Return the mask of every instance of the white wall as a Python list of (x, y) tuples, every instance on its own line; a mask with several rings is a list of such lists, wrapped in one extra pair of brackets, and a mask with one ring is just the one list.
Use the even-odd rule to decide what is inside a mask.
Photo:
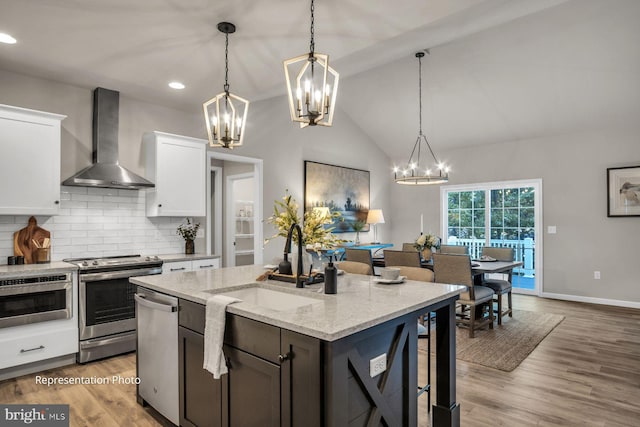
[[(631, 122), (628, 127), (561, 135), (539, 139), (498, 144), (457, 150), (443, 153), (453, 162), (450, 184), (462, 184), (535, 178), (543, 179), (543, 260), (544, 293), (566, 295), (585, 300), (598, 299), (618, 303), (627, 301), (640, 307), (640, 289), (637, 269), (640, 244), (640, 217), (607, 218), (606, 168), (640, 164), (640, 125)], [(418, 233), (419, 213), (425, 213), (425, 229), (437, 232), (441, 229), (439, 187), (413, 188), (398, 186), (391, 196), (395, 221), (392, 230), (395, 244), (413, 237)], [(557, 235), (545, 234), (548, 225), (557, 225)], [(594, 270), (601, 271), (601, 280), (594, 280)]]

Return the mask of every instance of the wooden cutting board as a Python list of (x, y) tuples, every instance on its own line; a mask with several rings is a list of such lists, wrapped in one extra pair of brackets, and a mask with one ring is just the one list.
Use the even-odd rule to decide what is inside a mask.
[(24, 256), (25, 264), (30, 264), (35, 263), (35, 253), (37, 249), (32, 240), (34, 240), (40, 244), (42, 244), (45, 238), (50, 238), (50, 232), (38, 226), (36, 218), (32, 215), (28, 221), (28, 226), (14, 233), (14, 256)]

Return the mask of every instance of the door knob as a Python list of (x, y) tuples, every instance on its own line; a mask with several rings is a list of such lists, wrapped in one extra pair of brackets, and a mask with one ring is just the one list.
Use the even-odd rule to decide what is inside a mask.
[(285, 353), (284, 355), (280, 354), (279, 356), (278, 354), (278, 359), (280, 363), (284, 362), (285, 360), (289, 360), (290, 358), (290, 353)]

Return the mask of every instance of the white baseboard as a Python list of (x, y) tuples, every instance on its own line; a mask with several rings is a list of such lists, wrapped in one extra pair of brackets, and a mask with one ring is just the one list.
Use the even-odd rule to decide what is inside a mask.
[(542, 292), (539, 296), (546, 298), (588, 303), (606, 305), (640, 309), (640, 302), (625, 301), (621, 300), (609, 299), (597, 298), (564, 294), (558, 294), (554, 293)]

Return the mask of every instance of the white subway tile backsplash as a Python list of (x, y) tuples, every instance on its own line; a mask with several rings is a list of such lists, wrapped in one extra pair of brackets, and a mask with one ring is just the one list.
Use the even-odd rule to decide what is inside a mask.
[(68, 201), (62, 201), (61, 204), (61, 208), (68, 209), (81, 208), (85, 208), (86, 210), (88, 202), (86, 201), (78, 201), (70, 200)]
[[(61, 207), (58, 215), (50, 217), (37, 216), (38, 223), (41, 227), (51, 231), (51, 242), (52, 246), (51, 259), (57, 261), (66, 258), (96, 257), (128, 254), (156, 255), (162, 253), (180, 253), (184, 251), (184, 242), (175, 232), (178, 225), (184, 222), (184, 218), (161, 217), (157, 218), (147, 218), (145, 211), (145, 191), (61, 186)], [(27, 225), (29, 216), (0, 216), (0, 264), (6, 264), (6, 257), (13, 254), (13, 233)]]
[(87, 194), (88, 192), (88, 188), (86, 187), (66, 186), (62, 186), (61, 189), (61, 193), (83, 194)]
[(67, 223), (67, 224), (78, 223), (86, 223), (87, 221), (87, 217), (85, 216), (74, 216), (72, 214), (61, 216), (59, 216), (61, 215), (53, 217), (54, 221), (54, 223), (58, 223), (62, 224)]
[(105, 196), (99, 195), (77, 194), (72, 194), (71, 196), (71, 200), (75, 201), (96, 202), (102, 202), (104, 197)]
[(115, 224), (119, 221), (117, 216), (103, 216), (101, 217), (88, 217), (87, 219), (87, 223), (92, 224)]

